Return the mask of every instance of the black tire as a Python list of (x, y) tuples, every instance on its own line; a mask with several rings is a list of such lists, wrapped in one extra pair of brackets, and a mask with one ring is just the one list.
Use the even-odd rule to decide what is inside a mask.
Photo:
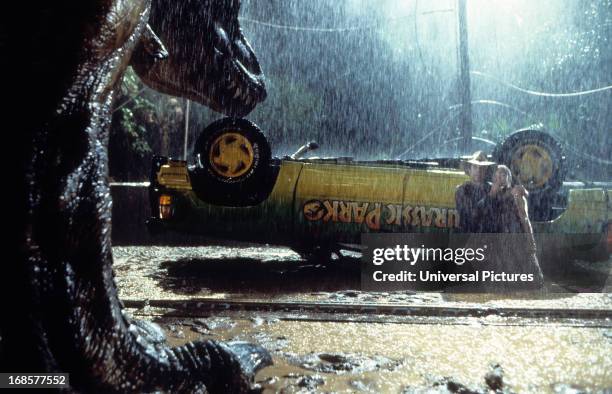
[[(240, 206), (254, 205), (260, 202), (269, 184), (268, 180), (270, 174), (271, 152), (270, 146), (264, 134), (255, 124), (245, 119), (225, 118), (213, 123), (206, 127), (200, 135), (195, 145), (194, 154), (196, 165), (195, 176), (192, 185), (199, 197), (208, 202), (221, 205)], [(228, 157), (223, 157), (224, 152)]]
[(514, 183), (523, 185), (529, 192), (529, 209), (531, 219), (539, 221), (550, 220), (552, 213), (552, 204), (556, 194), (562, 185), (566, 174), (565, 159), (563, 149), (559, 142), (549, 134), (543, 131), (526, 129), (517, 131), (510, 135), (502, 144), (497, 146), (493, 155), (496, 162), (508, 166), (512, 171)]

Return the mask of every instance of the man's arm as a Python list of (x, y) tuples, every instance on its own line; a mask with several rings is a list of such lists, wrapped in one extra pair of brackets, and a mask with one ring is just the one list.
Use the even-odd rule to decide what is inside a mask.
[(517, 185), (512, 188), (512, 195), (514, 199), (518, 215), (521, 221), (522, 228), (525, 233), (533, 233), (532, 226), (528, 216), (528, 204), (527, 199), (528, 193), (526, 189), (521, 185)]

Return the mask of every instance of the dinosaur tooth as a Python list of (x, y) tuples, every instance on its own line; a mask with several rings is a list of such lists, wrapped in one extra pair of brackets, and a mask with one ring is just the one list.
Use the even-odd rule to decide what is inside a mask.
[(240, 88), (237, 88), (237, 89), (233, 97), (233, 99), (237, 99), (240, 96), (241, 92)]

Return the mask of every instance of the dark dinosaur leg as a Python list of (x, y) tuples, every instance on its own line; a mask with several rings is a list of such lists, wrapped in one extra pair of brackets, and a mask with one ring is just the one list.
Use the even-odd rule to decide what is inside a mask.
[[(2, 372), (29, 372), (58, 371), (70, 373), (71, 385), (77, 391), (123, 392), (165, 390), (173, 392), (243, 392), (248, 391), (254, 371), (270, 363), (270, 357), (263, 349), (250, 345), (209, 341), (192, 343), (172, 349), (158, 341), (152, 342), (123, 317), (113, 275), (110, 241), (111, 209), (110, 191), (107, 179), (107, 140), (113, 89), (122, 76), (132, 51), (146, 26), (148, 2), (98, 2), (93, 5), (51, 6), (39, 15), (42, 24), (48, 18), (57, 18), (57, 23), (77, 23), (76, 29), (58, 29), (65, 33), (59, 39), (80, 52), (67, 58), (52, 58), (52, 50), (32, 54), (31, 62), (42, 61), (59, 72), (53, 80), (40, 80), (43, 95), (38, 113), (45, 122), (32, 121), (19, 149), (23, 156), (18, 166), (23, 172), (23, 189), (16, 193), (20, 198), (18, 218), (23, 220), (18, 237), (18, 258), (10, 268), (2, 270), (14, 281), (9, 293), (18, 303), (5, 303), (7, 316), (2, 320)], [(253, 356), (251, 365), (241, 365), (245, 352)], [(38, 31), (33, 37), (44, 38)]]

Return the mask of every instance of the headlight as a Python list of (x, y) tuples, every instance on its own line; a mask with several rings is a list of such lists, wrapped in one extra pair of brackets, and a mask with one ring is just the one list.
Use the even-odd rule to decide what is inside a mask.
[(172, 196), (168, 195), (161, 195), (159, 198), (159, 215), (160, 219), (169, 219), (171, 218), (173, 213), (172, 202)]

